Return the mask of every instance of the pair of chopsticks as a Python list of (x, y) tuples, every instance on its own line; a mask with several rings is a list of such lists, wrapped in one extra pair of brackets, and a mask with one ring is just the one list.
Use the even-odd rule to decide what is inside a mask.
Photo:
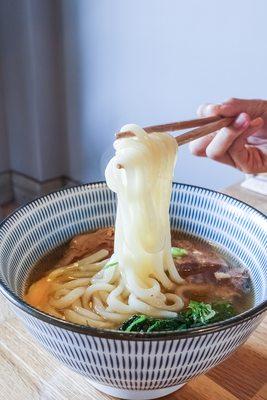
[[(182, 145), (211, 133), (229, 125), (235, 119), (232, 117), (223, 118), (219, 116), (213, 116), (204, 118), (189, 120), (154, 126), (145, 127), (144, 129), (147, 133), (158, 132), (172, 132), (181, 130), (189, 128), (198, 127), (197, 129), (191, 130), (180, 135), (175, 138), (178, 145)], [(116, 134), (116, 139), (125, 138), (135, 136), (133, 132), (129, 131), (124, 132), (120, 132)]]

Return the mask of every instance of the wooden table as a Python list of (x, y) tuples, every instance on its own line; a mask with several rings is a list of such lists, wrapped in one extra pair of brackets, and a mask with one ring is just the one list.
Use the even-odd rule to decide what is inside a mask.
[[(97, 400), (112, 399), (111, 397), (101, 393), (92, 387), (85, 378), (63, 366), (39, 346), (24, 329), (20, 322), (9, 309), (5, 300), (1, 295), (0, 303), (0, 400)], [(267, 400), (267, 317), (243, 346), (236, 351), (232, 356), (206, 374), (193, 380), (177, 392), (164, 398), (166, 400)], [(257, 195), (240, 188), (238, 184), (224, 191), (235, 196), (266, 212), (266, 197)]]

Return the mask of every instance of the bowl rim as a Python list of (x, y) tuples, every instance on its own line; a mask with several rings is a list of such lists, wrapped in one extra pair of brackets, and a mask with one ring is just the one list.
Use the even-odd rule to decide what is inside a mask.
[[(0, 278), (0, 291), (12, 304), (33, 317), (59, 328), (81, 334), (108, 339), (135, 341), (176, 340), (184, 338), (188, 338), (205, 335), (210, 333), (214, 333), (240, 324), (260, 315), (267, 309), (267, 299), (258, 305), (232, 318), (202, 327), (191, 328), (185, 331), (172, 331), (144, 333), (136, 332), (124, 332), (116, 330), (90, 327), (69, 322), (47, 314), (33, 307), (28, 304), (11, 290)], [(97, 185), (108, 186), (104, 180), (95, 182), (80, 184), (67, 188), (63, 188), (49, 193), (39, 197), (17, 208), (10, 214), (0, 222), (0, 232), (3, 227), (18, 211), (22, 210), (30, 205), (38, 205), (38, 201), (55, 194), (82, 188), (89, 188)], [(267, 216), (256, 208), (244, 202), (229, 195), (207, 188), (195, 185), (177, 182), (173, 182), (174, 185), (178, 185), (182, 187), (189, 188), (199, 189), (204, 192), (216, 194), (223, 199), (226, 198), (233, 200), (237, 203), (245, 205), (247, 209), (252, 210), (267, 223)]]

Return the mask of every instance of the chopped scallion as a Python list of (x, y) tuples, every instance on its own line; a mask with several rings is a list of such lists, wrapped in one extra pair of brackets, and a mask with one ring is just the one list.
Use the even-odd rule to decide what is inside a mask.
[(116, 261), (112, 262), (109, 262), (105, 265), (103, 269), (106, 269), (111, 267), (119, 265), (118, 264), (118, 262)]
[(182, 257), (188, 254), (187, 250), (183, 248), (173, 247), (171, 249), (171, 253), (173, 257)]

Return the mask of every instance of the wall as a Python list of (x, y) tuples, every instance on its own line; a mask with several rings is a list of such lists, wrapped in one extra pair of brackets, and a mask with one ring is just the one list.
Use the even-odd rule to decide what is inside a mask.
[[(88, 181), (103, 179), (105, 164), (113, 152), (112, 145), (114, 134), (123, 124), (131, 122), (147, 125), (192, 118), (198, 105), (203, 102), (219, 102), (231, 96), (266, 98), (267, 65), (267, 31), (266, 18), (267, 4), (265, 0), (241, 0), (220, 2), (191, 0), (184, 1), (170, 0), (89, 0), (1, 0), (0, 5), (0, 46), (5, 106), (4, 127), (0, 128), (0, 164), (30, 175), (39, 180), (49, 179), (63, 174), (77, 180)], [(189, 155), (188, 148), (180, 148), (175, 180), (216, 188), (226, 186), (242, 178), (242, 174), (230, 168), (205, 159), (200, 159)], [(8, 133), (10, 154), (9, 160), (4, 132)]]
[[(62, 56), (61, 28), (59, 14), (59, 2), (55, 0), (25, 0), (19, 1), (11, 0), (0, 2), (0, 43), (3, 89), (5, 102), (4, 113), (7, 134), (9, 138), (10, 158), (9, 168), (28, 175), (39, 180), (46, 180), (65, 173), (67, 160), (66, 156), (65, 133), (65, 114)], [(1, 133), (1, 146), (4, 139)]]
[(7, 134), (5, 117), (4, 106), (5, 108), (4, 100), (3, 83), (1, 77), (1, 64), (0, 67), (0, 173), (9, 170), (9, 151), (8, 138)]
[[(267, 64), (267, 32), (266, 17), (267, 5), (265, 0), (241, 0), (220, 2), (191, 0), (185, 2), (174, 0), (138, 0), (134, 1), (124, 0), (81, 1), (64, 0), (65, 54), (68, 60), (67, 86), (69, 95), (68, 119), (69, 145), (79, 152), (71, 156), (76, 158), (76, 165), (72, 164), (70, 173), (77, 179), (86, 180), (102, 179), (104, 166), (112, 151), (113, 134), (124, 124), (130, 122), (147, 125), (173, 121), (193, 117), (198, 105), (204, 102), (220, 102), (232, 96), (249, 98), (258, 97), (266, 98)], [(190, 155), (187, 148), (181, 148), (175, 175), (177, 180), (215, 188), (220, 188), (243, 178), (242, 174), (229, 167), (222, 166), (209, 160), (199, 159)], [(71, 64), (73, 47), (75, 47), (75, 58)], [(77, 167), (81, 161), (82, 168)]]

